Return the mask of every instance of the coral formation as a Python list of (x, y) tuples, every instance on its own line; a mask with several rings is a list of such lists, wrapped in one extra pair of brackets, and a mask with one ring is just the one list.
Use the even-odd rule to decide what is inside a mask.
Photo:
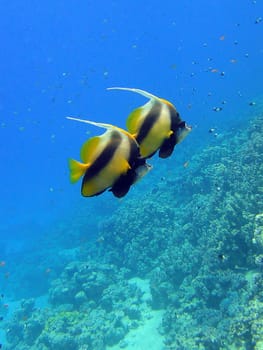
[[(112, 215), (100, 222), (98, 235), (99, 239), (79, 250), (71, 261), (67, 261), (50, 281), (49, 290), (49, 307), (42, 309), (35, 308), (32, 300), (23, 301), (20, 308), (6, 324), (7, 350), (16, 348), (25, 350), (70, 349), (79, 350), (90, 349), (103, 350), (118, 343), (120, 348), (128, 346), (125, 340), (127, 333), (144, 322), (147, 308), (164, 311), (159, 331), (164, 338), (165, 350), (212, 349), (261, 349), (263, 332), (263, 284), (262, 280), (263, 254), (263, 200), (262, 191), (263, 141), (263, 116), (252, 119), (244, 129), (232, 131), (191, 157), (188, 167), (171, 170), (171, 163), (159, 163), (154, 183), (146, 182), (145, 190), (139, 193), (135, 191), (116, 208)], [(136, 276), (149, 281), (149, 289), (146, 293), (133, 281)], [(62, 237), (68, 242), (73, 239), (71, 229), (68, 237), (65, 229)], [(79, 227), (83, 227), (86, 219), (79, 218)], [(186, 152), (193, 153), (192, 147), (185, 145)]]
[(91, 262), (82, 262), (74, 261), (66, 266), (60, 277), (52, 282), (49, 292), (50, 307), (46, 309), (35, 309), (33, 299), (21, 302), (21, 308), (16, 311), (11, 321), (6, 323), (8, 344), (5, 349), (21, 348), (25, 349), (39, 349), (43, 350), (54, 349), (58, 350), (67, 348), (71, 350), (82, 349), (105, 349), (105, 345), (113, 345), (122, 340), (130, 328), (137, 327), (140, 320), (143, 306), (141, 299), (143, 294), (137, 286), (123, 280), (123, 271), (117, 271), (116, 266)]

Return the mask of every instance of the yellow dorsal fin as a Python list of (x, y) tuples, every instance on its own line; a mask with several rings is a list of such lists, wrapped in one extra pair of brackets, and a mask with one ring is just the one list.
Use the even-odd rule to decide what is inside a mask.
[(109, 87), (111, 88), (107, 88), (107, 90), (121, 90), (134, 92), (139, 94), (147, 98), (154, 100), (160, 100), (160, 98), (144, 90), (139, 89), (135, 88), (118, 87)]
[(83, 164), (73, 159), (69, 159), (70, 178), (70, 181), (73, 183), (77, 182), (84, 174), (87, 169), (90, 166), (87, 164)]
[(138, 108), (131, 112), (127, 119), (126, 124), (128, 131), (133, 135), (131, 136), (136, 137), (139, 129), (140, 128), (141, 120), (147, 112), (146, 111), (151, 108), (152, 104), (156, 102), (161, 102), (160, 98), (150, 93), (143, 90), (134, 88), (118, 87), (113, 87), (106, 89), (109, 90), (121, 90), (134, 92), (139, 94), (145, 97), (150, 99), (151, 100), (144, 105)]
[(81, 122), (86, 123), (99, 127), (109, 130), (115, 130), (125, 134), (128, 136), (130, 136), (131, 135), (127, 133), (127, 131), (121, 128), (111, 124), (95, 122), (88, 120), (81, 119), (72, 117), (66, 117), (67, 119), (72, 120), (78, 121)]
[(105, 123), (101, 123), (95, 122), (88, 120), (81, 119), (72, 117), (65, 117), (68, 119), (90, 124), (92, 125), (106, 129), (108, 130), (106, 131), (110, 131), (114, 130), (122, 133), (129, 137), (132, 137), (134, 140), (134, 136), (129, 133), (125, 130), (114, 125)]
[(65, 117), (70, 120), (74, 120), (79, 122), (86, 123), (99, 127), (106, 129), (110, 129), (108, 130), (115, 129), (119, 129), (119, 128), (113, 125), (105, 123), (100, 123), (82, 119), (73, 117)]
[(156, 101), (167, 104), (168, 105), (174, 108), (173, 104), (167, 100), (158, 97), (144, 90), (139, 89), (135, 88), (117, 87), (110, 87), (112, 88), (107, 88), (107, 90), (121, 90), (134, 92), (139, 94), (145, 97), (150, 99), (152, 101)]
[(172, 103), (165, 99), (160, 98), (160, 101), (165, 104), (169, 106), (170, 107), (175, 109), (174, 105)]
[(85, 164), (90, 163), (92, 159), (91, 158), (94, 154), (99, 146), (99, 144), (101, 140), (99, 136), (97, 136), (91, 138), (84, 143), (81, 149), (80, 155), (81, 159)]

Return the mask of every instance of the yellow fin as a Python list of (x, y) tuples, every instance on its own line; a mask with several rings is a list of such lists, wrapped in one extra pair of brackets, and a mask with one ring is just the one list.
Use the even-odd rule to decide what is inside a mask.
[(70, 178), (70, 181), (73, 183), (77, 182), (84, 174), (87, 169), (89, 165), (87, 164), (83, 164), (73, 159), (69, 159)]
[(172, 103), (165, 99), (160, 98), (160, 101), (165, 104), (169, 106), (170, 107), (175, 109), (175, 107)]
[(89, 163), (91, 162), (91, 158), (94, 154), (99, 145), (101, 138), (98, 136), (91, 138), (84, 143), (81, 149), (81, 154), (80, 152), (81, 160), (85, 163)]

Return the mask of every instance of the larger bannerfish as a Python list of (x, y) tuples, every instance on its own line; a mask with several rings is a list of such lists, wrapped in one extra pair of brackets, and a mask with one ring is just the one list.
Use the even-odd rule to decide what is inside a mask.
[(121, 87), (112, 87), (107, 90), (125, 90), (134, 92), (144, 96), (145, 97), (150, 99), (146, 104), (132, 111), (128, 118), (126, 123), (127, 129), (136, 139), (140, 146), (140, 152), (142, 157), (149, 158), (155, 154), (159, 149), (159, 157), (166, 158), (171, 155), (174, 149), (175, 145), (182, 141), (192, 129), (186, 122), (181, 119), (179, 114), (173, 104), (166, 100), (140, 89)]
[(68, 117), (66, 118), (90, 124), (107, 129), (105, 133), (99, 136), (92, 137), (83, 144), (80, 154), (81, 162), (71, 159), (69, 161), (70, 175), (70, 179), (73, 184), (83, 177), (81, 189), (81, 194), (86, 197), (94, 196), (103, 193), (106, 189), (110, 189), (116, 197), (123, 197), (129, 190), (131, 185), (150, 170), (150, 166), (140, 156), (139, 146), (135, 138), (126, 131), (113, 125), (102, 123), (98, 123), (76, 118)]

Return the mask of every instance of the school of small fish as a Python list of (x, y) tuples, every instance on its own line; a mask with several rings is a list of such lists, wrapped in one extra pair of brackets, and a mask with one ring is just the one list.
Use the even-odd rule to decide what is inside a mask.
[(173, 104), (166, 100), (156, 96), (143, 90), (132, 88), (114, 87), (107, 90), (125, 90), (137, 93), (149, 99), (147, 103), (131, 112), (126, 121), (127, 131), (116, 126), (109, 124), (95, 122), (72, 117), (66, 117), (69, 119), (94, 125), (106, 129), (104, 134), (90, 138), (83, 144), (80, 154), (81, 162), (71, 159), (69, 161), (70, 179), (73, 184), (82, 178), (81, 194), (85, 197), (89, 197), (101, 194), (107, 189), (111, 191), (113, 195), (120, 198), (127, 194), (131, 186), (147, 174), (152, 169), (151, 165), (147, 163), (147, 159), (151, 158), (157, 151), (160, 158), (167, 158), (172, 154), (175, 147), (180, 142), (188, 135), (192, 128), (183, 121)]

